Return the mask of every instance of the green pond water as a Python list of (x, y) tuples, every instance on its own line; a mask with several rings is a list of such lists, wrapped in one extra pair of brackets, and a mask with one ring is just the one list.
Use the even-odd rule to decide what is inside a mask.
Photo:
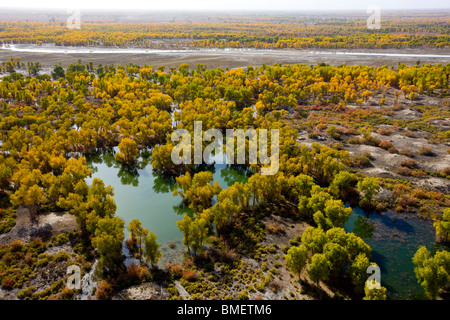
[(412, 213), (404, 214), (399, 214), (393, 211), (388, 211), (381, 214), (371, 213), (367, 219), (367, 214), (359, 208), (355, 208), (351, 216), (344, 227), (349, 232), (353, 231), (357, 235), (364, 239), (364, 241), (372, 247), (372, 261), (377, 263), (381, 271), (381, 284), (387, 288), (388, 297), (395, 300), (418, 299), (426, 299), (423, 289), (417, 282), (412, 261), (414, 255), (420, 246), (425, 245), (429, 250), (433, 249), (435, 242), (435, 230), (430, 220), (425, 220), (417, 218), (417, 214)]
[[(93, 170), (92, 178), (87, 181), (89, 185), (94, 177), (100, 177), (105, 184), (114, 187), (114, 197), (117, 207), (116, 215), (122, 218), (127, 226), (132, 219), (139, 219), (144, 227), (158, 236), (158, 241), (161, 245), (163, 256), (159, 264), (162, 268), (167, 262), (178, 263), (183, 262), (183, 252), (187, 251), (182, 242), (182, 234), (176, 224), (189, 209), (182, 207), (181, 196), (173, 196), (172, 191), (176, 186), (174, 179), (169, 179), (153, 172), (149, 157), (149, 152), (144, 151), (139, 159), (137, 166), (133, 167), (124, 166), (115, 160), (114, 155), (115, 150), (101, 152), (88, 158), (88, 163)], [(388, 290), (389, 299), (425, 299), (422, 287), (418, 284), (414, 272), (414, 266), (411, 260), (420, 245), (425, 245), (429, 249), (433, 248), (435, 237), (435, 231), (431, 221), (419, 220), (415, 214), (406, 215), (390, 211), (379, 214), (373, 213), (368, 216), (360, 208), (354, 208), (351, 216), (344, 227), (348, 232), (353, 232), (364, 239), (372, 248), (372, 260), (378, 264), (381, 270), (381, 282)], [(237, 181), (246, 182), (250, 173), (223, 165), (216, 165), (208, 167), (213, 171), (214, 181), (218, 181), (223, 189)], [(174, 243), (176, 248), (169, 248), (168, 243)], [(128, 230), (124, 235), (128, 238)]]
[[(86, 180), (89, 186), (95, 177), (101, 178), (106, 185), (111, 185), (114, 189), (114, 199), (117, 206), (116, 215), (124, 219), (126, 228), (131, 220), (138, 219), (142, 222), (143, 227), (156, 234), (161, 245), (163, 256), (159, 264), (164, 267), (167, 262), (178, 263), (182, 262), (183, 256), (182, 254), (186, 249), (182, 243), (183, 236), (176, 224), (177, 221), (181, 220), (184, 213), (189, 213), (190, 210), (182, 205), (182, 200), (180, 196), (173, 196), (172, 192), (176, 185), (175, 180), (154, 173), (148, 157), (149, 153), (144, 152), (134, 167), (125, 166), (115, 160), (113, 153), (119, 151), (115, 147), (114, 151), (103, 151), (87, 158), (88, 165), (93, 169), (92, 178)], [(238, 181), (243, 182), (247, 181), (248, 175), (247, 171), (235, 169), (225, 165), (214, 165), (208, 169), (213, 170), (214, 181), (218, 181), (222, 188), (226, 188)], [(168, 243), (175, 243), (175, 248), (169, 248)], [(125, 229), (125, 237), (129, 237), (129, 232)]]

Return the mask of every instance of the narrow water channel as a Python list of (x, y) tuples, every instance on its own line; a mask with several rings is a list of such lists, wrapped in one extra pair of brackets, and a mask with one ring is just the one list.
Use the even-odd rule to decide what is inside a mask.
[(352, 232), (364, 239), (364, 241), (372, 247), (372, 261), (376, 262), (380, 268), (381, 272), (381, 284), (387, 288), (389, 298), (394, 300), (417, 299), (425, 299), (423, 288), (418, 283), (414, 271), (414, 265), (412, 262), (412, 258), (420, 246), (426, 246), (430, 251), (435, 243), (435, 230), (431, 220), (419, 219), (415, 213), (402, 214), (392, 211), (383, 212), (382, 214), (372, 213), (367, 217), (366, 213), (359, 208), (354, 208), (352, 214), (344, 227), (348, 232)]

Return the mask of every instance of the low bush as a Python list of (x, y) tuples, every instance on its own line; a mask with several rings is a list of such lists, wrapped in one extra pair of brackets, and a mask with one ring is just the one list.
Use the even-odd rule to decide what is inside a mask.
[(248, 292), (246, 291), (247, 290), (243, 291), (239, 293), (238, 292), (237, 299), (240, 300), (249, 300)]
[(387, 150), (393, 147), (392, 143), (389, 141), (385, 140), (381, 140), (378, 146), (386, 150)]
[(425, 156), (432, 156), (434, 154), (431, 148), (430, 147), (422, 146), (418, 151), (419, 154)]
[(399, 154), (402, 155), (409, 157), (413, 157), (413, 154), (411, 150), (407, 148), (399, 150)]
[(411, 159), (407, 159), (409, 160), (404, 160), (400, 162), (400, 166), (409, 168), (410, 169), (418, 168), (419, 167), (416, 161)]
[(9, 278), (5, 278), (2, 282), (1, 287), (2, 285), (2, 288), (6, 290), (10, 290), (14, 288), (15, 284), (14, 281)]
[(184, 270), (182, 273), (182, 278), (188, 281), (192, 282), (197, 280), (197, 272), (194, 270)]
[(440, 172), (441, 174), (446, 176), (450, 176), (450, 167), (447, 167), (443, 168)]
[(105, 280), (101, 280), (103, 281), (98, 282), (95, 294), (96, 294), (97, 301), (98, 300), (108, 300), (110, 297), (113, 291), (113, 288), (111, 284)]
[(271, 233), (274, 234), (280, 234), (285, 233), (285, 231), (283, 227), (277, 225), (276, 222), (272, 224), (267, 226), (267, 230)]
[(401, 166), (402, 167), (400, 167), (396, 169), (396, 173), (404, 176), (410, 176), (412, 172), (412, 170), (410, 168)]

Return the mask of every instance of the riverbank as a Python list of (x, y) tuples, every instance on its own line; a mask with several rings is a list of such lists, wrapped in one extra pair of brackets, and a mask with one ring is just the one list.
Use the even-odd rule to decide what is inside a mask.
[(48, 67), (60, 62), (64, 67), (80, 59), (84, 65), (91, 61), (96, 65), (101, 64), (125, 64), (130, 63), (142, 65), (146, 64), (156, 67), (162, 65), (169, 67), (177, 67), (183, 63), (187, 63), (193, 67), (197, 64), (203, 64), (210, 68), (220, 67), (225, 68), (233, 68), (246, 67), (250, 65), (272, 65), (276, 63), (287, 64), (301, 64), (314, 65), (318, 63), (326, 63), (332, 65), (353, 64), (378, 66), (385, 65), (395, 65), (402, 63), (409, 65), (415, 65), (419, 59), (422, 64), (445, 64), (450, 63), (450, 49), (422, 48), (390, 49), (383, 50), (377, 49), (362, 49), (354, 50), (342, 49), (336, 50), (316, 49), (296, 50), (288, 49), (264, 50), (244, 48), (234, 49), (193, 49), (167, 50), (136, 48), (60, 47), (52, 45), (10, 45), (9, 47), (3, 46), (0, 50), (0, 62), (13, 57), (20, 57), (24, 63), (39, 61), (43, 67)]

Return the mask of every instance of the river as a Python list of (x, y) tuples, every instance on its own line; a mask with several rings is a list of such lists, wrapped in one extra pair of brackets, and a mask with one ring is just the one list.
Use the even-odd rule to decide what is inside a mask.
[(45, 67), (51, 67), (56, 63), (68, 64), (75, 63), (79, 58), (84, 64), (91, 60), (95, 65), (102, 64), (122, 64), (133, 63), (141, 65), (145, 64), (155, 66), (177, 67), (184, 62), (193, 66), (200, 63), (212, 68), (219, 66), (225, 68), (231, 68), (246, 67), (250, 65), (271, 65), (276, 63), (289, 64), (308, 64), (326, 63), (331, 65), (352, 64), (361, 64), (378, 66), (385, 65), (395, 65), (399, 63), (414, 65), (419, 61), (423, 64), (427, 63), (434, 64), (440, 63), (445, 64), (450, 63), (450, 50), (446, 49), (426, 48), (382, 49), (335, 49), (331, 50), (321, 49), (303, 49), (299, 50), (289, 49), (272, 49), (236, 48), (216, 49), (212, 48), (154, 49), (123, 47), (81, 47), (57, 46), (50, 44), (39, 45), (31, 44), (11, 44), (0, 47), (0, 61), (7, 60), (12, 56), (21, 58), (23, 62), (40, 62)]
[(318, 51), (312, 50), (270, 49), (234, 48), (217, 49), (215, 48), (182, 49), (151, 49), (139, 48), (97, 47), (82, 47), (66, 46), (44, 45), (7, 45), (3, 44), (1, 50), (8, 50), (13, 52), (46, 53), (83, 54), (169, 54), (188, 54), (219, 55), (233, 55), (237, 54), (250, 55), (297, 55), (299, 56), (307, 54), (320, 55), (336, 55), (359, 56), (403, 57), (424, 58), (445, 58), (450, 59), (450, 54), (442, 54), (412, 53), (404, 52), (398, 53), (379, 50), (375, 52), (370, 52), (347, 50), (336, 50)]

